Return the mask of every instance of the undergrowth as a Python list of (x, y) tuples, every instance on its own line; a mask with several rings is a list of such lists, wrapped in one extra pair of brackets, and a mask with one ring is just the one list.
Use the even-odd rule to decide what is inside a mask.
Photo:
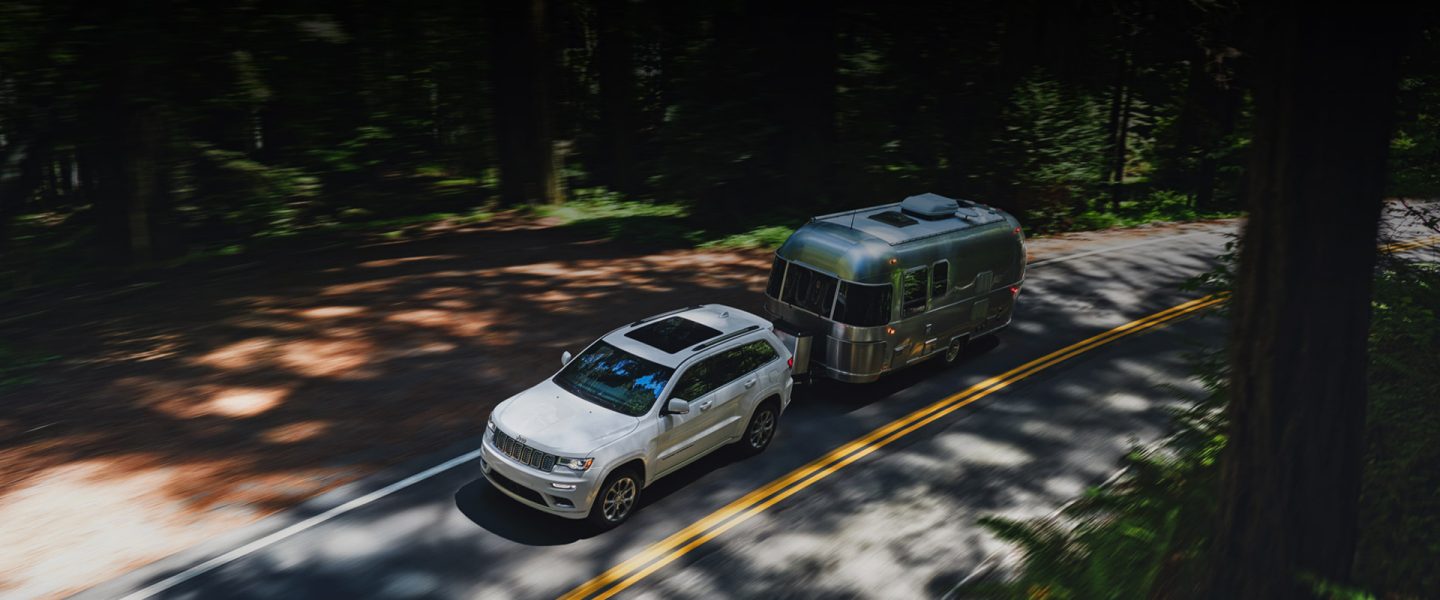
[[(1125, 457), (1123, 474), (1106, 486), (1092, 489), (1058, 515), (1026, 521), (984, 516), (980, 523), (1017, 549), (1021, 558), (1017, 572), (1007, 580), (976, 583), (962, 592), (962, 597), (1052, 599), (1183, 597), (1204, 577), (1200, 567), (1216, 515), (1218, 480), (1217, 460), (1225, 444), (1226, 364), (1223, 349), (1195, 354), (1195, 372), (1207, 393), (1175, 415), (1173, 433), (1152, 447), (1136, 447)], [(1338, 600), (1440, 598), (1440, 497), (1440, 400), (1440, 268), (1388, 258), (1377, 271), (1370, 336), (1369, 397), (1357, 558), (1351, 583), (1308, 581), (1315, 595)], [(1189, 287), (1221, 292), (1232, 287), (1233, 242), (1216, 270), (1192, 281)]]

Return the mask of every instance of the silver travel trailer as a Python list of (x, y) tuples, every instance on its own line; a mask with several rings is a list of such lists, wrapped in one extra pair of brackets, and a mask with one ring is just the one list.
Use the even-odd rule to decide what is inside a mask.
[(1009, 325), (1024, 276), (1026, 256), (1021, 226), (1013, 216), (989, 206), (927, 193), (896, 203), (815, 217), (799, 229), (777, 250), (766, 291), (765, 306), (781, 339), (795, 354), (794, 374), (801, 377), (826, 377), (845, 382), (870, 382), (887, 373), (938, 355), (952, 363), (967, 341)]

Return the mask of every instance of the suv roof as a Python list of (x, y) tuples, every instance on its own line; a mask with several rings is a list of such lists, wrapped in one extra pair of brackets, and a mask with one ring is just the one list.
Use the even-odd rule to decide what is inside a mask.
[(721, 335), (721, 331), (693, 320), (680, 316), (672, 316), (652, 321), (625, 333), (626, 337), (637, 340), (669, 353), (675, 353), (687, 347), (692, 346)]
[(717, 304), (688, 307), (639, 320), (612, 332), (603, 338), (607, 342), (646, 359), (669, 366), (675, 366), (705, 348), (700, 346), (712, 340), (722, 341), (731, 334), (745, 333), (752, 328), (769, 330), (770, 324), (767, 320), (742, 310)]

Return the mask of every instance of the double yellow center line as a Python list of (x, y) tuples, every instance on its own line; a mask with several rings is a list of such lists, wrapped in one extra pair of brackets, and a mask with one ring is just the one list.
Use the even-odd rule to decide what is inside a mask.
[(560, 600), (597, 599), (609, 598), (691, 551), (783, 500), (887, 445), (967, 405), (1059, 363), (1119, 339), (1163, 325), (1211, 307), (1223, 301), (1223, 296), (1216, 294), (1190, 301), (1121, 326), (1051, 353), (986, 380), (887, 424), (736, 500), (566, 593)]

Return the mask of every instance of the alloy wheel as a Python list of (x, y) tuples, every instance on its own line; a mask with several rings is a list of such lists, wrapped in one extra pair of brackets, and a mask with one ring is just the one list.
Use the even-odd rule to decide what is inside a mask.
[(765, 447), (774, 432), (775, 426), (775, 418), (774, 411), (767, 407), (761, 409), (759, 413), (755, 415), (754, 420), (750, 428), (748, 440), (752, 448), (759, 449)]
[(611, 485), (606, 488), (602, 502), (602, 513), (607, 521), (616, 522), (622, 521), (629, 513), (634, 505), (637, 493), (637, 487), (634, 479), (628, 476), (624, 476), (615, 480)]

